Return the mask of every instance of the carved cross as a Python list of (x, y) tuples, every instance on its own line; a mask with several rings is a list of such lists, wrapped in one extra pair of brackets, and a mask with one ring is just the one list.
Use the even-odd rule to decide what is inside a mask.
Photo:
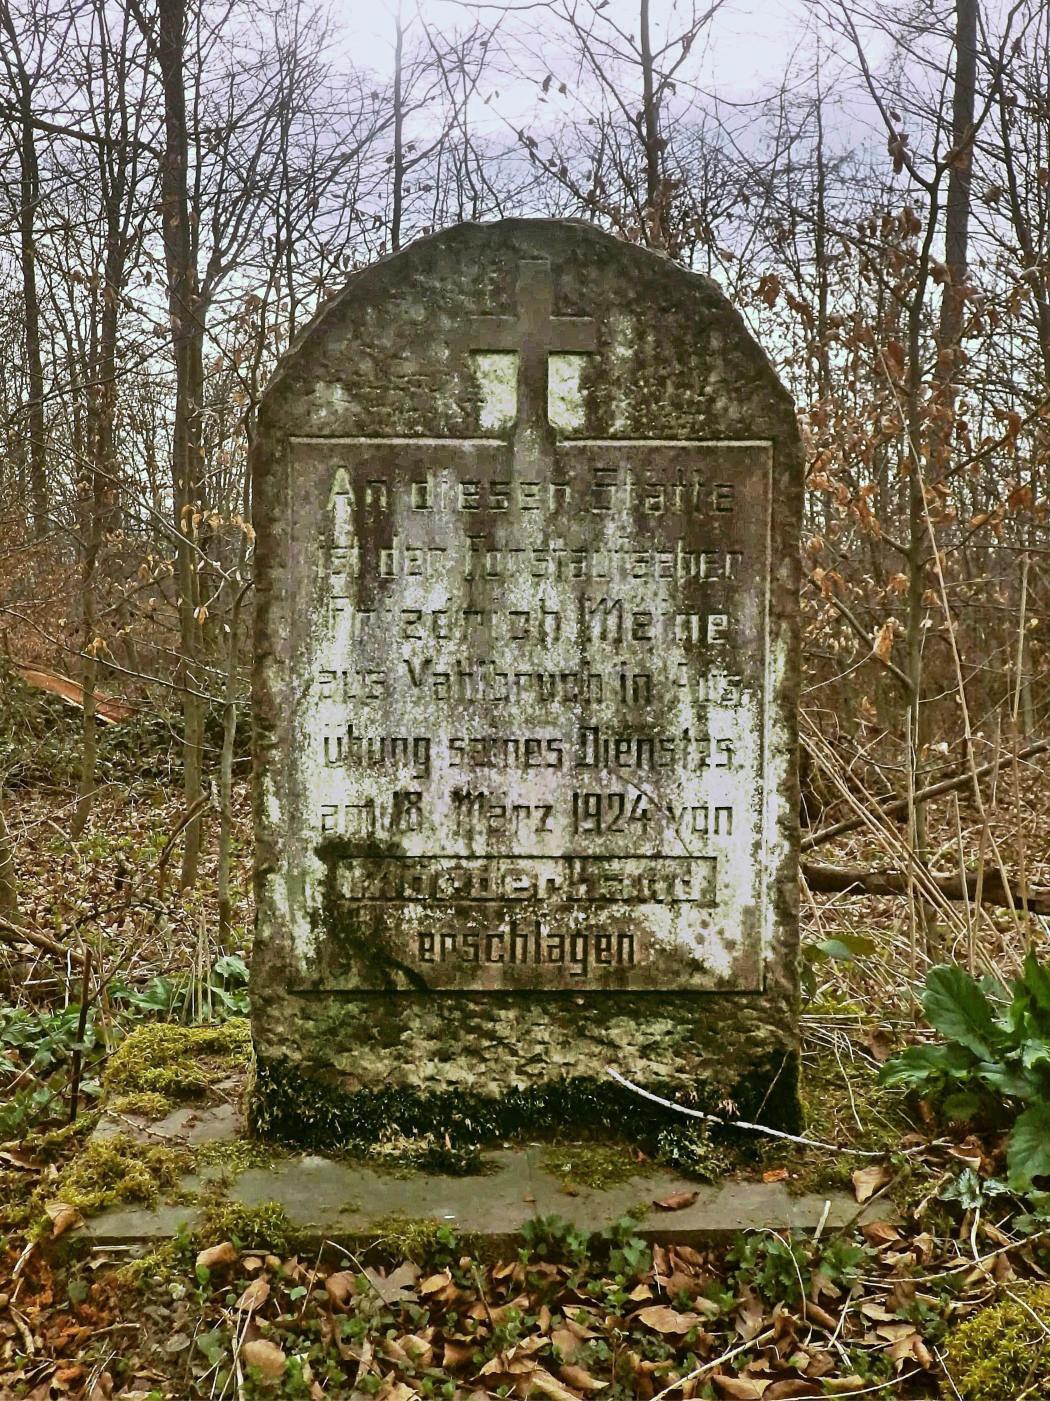
[(530, 259), (519, 262), (517, 289), (517, 314), (512, 316), (481, 316), (472, 319), (470, 348), (473, 352), (512, 351), (517, 353), (517, 405), (515, 440), (546, 442), (552, 435), (548, 414), (548, 357), (551, 352), (576, 353), (594, 351), (596, 347), (594, 322), (590, 317), (553, 316), (553, 281), (548, 260)]

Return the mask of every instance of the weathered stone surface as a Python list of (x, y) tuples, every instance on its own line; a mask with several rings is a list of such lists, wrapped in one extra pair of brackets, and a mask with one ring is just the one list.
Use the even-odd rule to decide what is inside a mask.
[[(637, 1221), (640, 1236), (665, 1243), (692, 1243), (727, 1239), (748, 1228), (814, 1231), (822, 1224), (831, 1231), (849, 1222), (892, 1218), (893, 1210), (882, 1200), (861, 1209), (847, 1192), (791, 1194), (782, 1182), (729, 1181), (718, 1185), (698, 1184), (647, 1164), (628, 1182), (602, 1189), (575, 1186), (569, 1196), (562, 1181), (545, 1168), (539, 1148), (492, 1153), (489, 1174), (473, 1177), (448, 1177), (409, 1171), (390, 1176), (367, 1167), (310, 1155), (283, 1160), (270, 1168), (254, 1168), (234, 1174), (228, 1193), (230, 1201), (250, 1206), (278, 1203), (292, 1226), (314, 1240), (339, 1245), (388, 1239), (398, 1222), (434, 1221), (459, 1233), (513, 1246), (528, 1220), (557, 1214), (581, 1231), (605, 1230), (629, 1211), (680, 1192), (697, 1193), (694, 1203), (675, 1212), (652, 1209)], [(161, 1205), (154, 1208), (117, 1207), (88, 1220), (79, 1234), (99, 1247), (162, 1238), (193, 1227), (199, 1215), (198, 1207)]]
[(302, 1076), (346, 1093), (451, 1093), (487, 1097), (601, 1076), (610, 1064), (646, 1085), (711, 1099), (732, 1093), (781, 1120), (793, 1116), (796, 1000), (796, 861), (797, 537), (801, 492), (799, 446), (791, 404), (739, 318), (712, 283), (581, 224), (511, 221), (457, 227), (361, 273), (312, 323), (266, 392), (253, 456), (258, 587), (255, 691), (258, 932), (253, 972), (253, 1022), (265, 1104), (255, 1118), (289, 1127)]

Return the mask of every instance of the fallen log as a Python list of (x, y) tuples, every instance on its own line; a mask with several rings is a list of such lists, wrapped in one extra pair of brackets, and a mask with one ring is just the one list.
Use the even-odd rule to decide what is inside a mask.
[[(988, 775), (997, 769), (1002, 770), (1015, 759), (1020, 762), (1050, 750), (1050, 739), (1041, 739), (1019, 750), (1015, 756), (1006, 750), (995, 759), (980, 766), (975, 770), (968, 769), (917, 790), (912, 801), (916, 803), (923, 803), (950, 792), (959, 790)], [(802, 837), (801, 848), (804, 852), (831, 841), (837, 837), (858, 830), (866, 825), (866, 817), (858, 815), (841, 821)], [(907, 816), (909, 805), (907, 797), (874, 803), (872, 811), (876, 816), (897, 819)]]
[[(56, 673), (15, 663), (13, 668), (28, 685), (58, 696), (68, 704), (76, 708), (84, 709), (84, 689), (78, 682)], [(94, 694), (95, 713), (98, 720), (107, 724), (117, 724), (132, 718), (136, 712), (135, 707), (96, 690)]]
[[(898, 868), (874, 869), (836, 866), (813, 862), (802, 862), (801, 871), (811, 891), (818, 893), (864, 895), (906, 895), (909, 890), (909, 873)], [(1031, 913), (1050, 916), (1050, 887), (1028, 887), (1026, 901), (1022, 900), (1018, 884), (1011, 886), (1012, 902), (1008, 895), (1000, 872), (992, 867), (984, 872), (980, 890), (982, 903), (990, 905), (1021, 908), (1026, 904)], [(925, 870), (914, 883), (921, 890), (921, 883), (928, 882), (937, 888), (945, 898), (955, 901), (975, 900), (977, 893), (978, 873), (966, 872), (965, 886), (960, 874), (943, 874)]]
[(11, 921), (4, 916), (0, 916), (0, 942), (14, 946), (24, 943), (61, 959), (68, 958), (80, 966), (84, 966), (85, 954), (78, 949), (62, 945), (42, 932)]

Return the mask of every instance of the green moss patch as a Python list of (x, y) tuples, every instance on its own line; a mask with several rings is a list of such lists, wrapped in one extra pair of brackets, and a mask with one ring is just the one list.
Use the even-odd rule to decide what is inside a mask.
[(372, 1167), (398, 1175), (416, 1171), (448, 1176), (468, 1176), (484, 1174), (493, 1170), (492, 1165), (484, 1159), (480, 1145), (473, 1143), (453, 1143), (430, 1133), (419, 1136), (396, 1135), (374, 1145), (359, 1155)]
[(127, 1036), (110, 1058), (102, 1080), (108, 1094), (121, 1096), (146, 1094), (174, 1101), (194, 1100), (204, 1096), (211, 1085), (247, 1067), (251, 1050), (250, 1028), (246, 1019), (233, 1019), (217, 1026), (188, 1027), (170, 1023), (151, 1024), (138, 1027)]
[(181, 1176), (192, 1168), (191, 1153), (167, 1145), (141, 1144), (122, 1134), (89, 1142), (62, 1172), (50, 1195), (88, 1215), (123, 1202), (141, 1202), (147, 1205), (155, 1204), (163, 1189), (176, 1189)]
[(220, 1140), (199, 1144), (193, 1149), (195, 1166), (199, 1169), (219, 1169), (224, 1176), (231, 1176), (253, 1168), (268, 1168), (288, 1155), (283, 1149), (263, 1144), (256, 1140), (238, 1138), (230, 1140)]
[(879, 1086), (876, 1067), (866, 1061), (853, 1058), (846, 1049), (837, 1057), (832, 1049), (821, 1043), (815, 1055), (807, 1055), (802, 1083), (803, 1134), (820, 1142), (839, 1145), (837, 1154), (764, 1140), (762, 1146), (763, 1160), (770, 1166), (790, 1165), (789, 1189), (800, 1193), (852, 1190), (851, 1175), (859, 1160), (847, 1150), (854, 1149), (892, 1154), (899, 1149), (902, 1136), (916, 1127), (908, 1116), (904, 1094)]
[(544, 1168), (554, 1176), (561, 1178), (568, 1184), (602, 1190), (622, 1184), (638, 1176), (645, 1171), (645, 1164), (639, 1162), (637, 1151), (627, 1144), (613, 1144), (598, 1142), (581, 1143), (552, 1146), (545, 1151), (542, 1161)]
[(172, 1101), (165, 1095), (155, 1091), (139, 1091), (119, 1095), (107, 1101), (107, 1109), (114, 1114), (132, 1116), (154, 1121), (165, 1117), (172, 1107)]
[[(494, 1098), (455, 1091), (428, 1094), (409, 1089), (347, 1091), (330, 1082), (306, 1073), (289, 1061), (256, 1059), (254, 1084), (249, 1100), (249, 1126), (254, 1133), (307, 1150), (330, 1150), (337, 1147), (368, 1154), (380, 1143), (401, 1137), (434, 1139), (450, 1148), (552, 1137), (570, 1123), (582, 1133), (617, 1143), (628, 1137), (649, 1156), (656, 1156), (661, 1131), (683, 1129), (682, 1116), (638, 1097), (611, 1080), (580, 1076), (548, 1081), (527, 1089), (514, 1089)], [(690, 1107), (715, 1108), (724, 1098), (724, 1088), (698, 1083), (690, 1097), (679, 1088), (656, 1085), (646, 1087)], [(795, 1068), (783, 1067), (781, 1082), (794, 1096)], [(756, 1071), (756, 1084), (770, 1085), (769, 1073)], [(770, 1112), (769, 1122), (778, 1121), (780, 1114)]]
[(1050, 1394), (1050, 1286), (1028, 1288), (1019, 1285), (1005, 1301), (982, 1309), (949, 1333), (944, 1348), (944, 1362), (951, 1381), (945, 1381), (942, 1394), (968, 1401), (1017, 1401), (1021, 1398), (1042, 1398)]
[(281, 1203), (271, 1201), (250, 1205), (215, 1198), (206, 1202), (198, 1223), (194, 1230), (194, 1239), (201, 1245), (213, 1245), (229, 1240), (240, 1249), (266, 1250), (281, 1256), (288, 1254), (296, 1247), (297, 1235)]
[(414, 1218), (393, 1213), (371, 1223), (368, 1234), (377, 1236), (375, 1246), (383, 1255), (395, 1260), (407, 1260), (421, 1266), (432, 1258), (450, 1235), (447, 1227), (443, 1227), (442, 1223), (432, 1218)]

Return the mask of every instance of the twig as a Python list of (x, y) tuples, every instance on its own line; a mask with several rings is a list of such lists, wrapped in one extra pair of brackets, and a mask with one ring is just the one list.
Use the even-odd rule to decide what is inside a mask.
[[(909, 889), (909, 871), (836, 866), (813, 862), (802, 862), (801, 870), (810, 888), (818, 893), (855, 893), (859, 895), (905, 895)], [(915, 869), (928, 889), (934, 886), (945, 899), (975, 905), (983, 904), (1015, 909), (1009, 882), (1004, 883), (998, 868), (984, 874), (967, 872), (964, 881), (959, 874), (935, 872), (916, 860)], [(1050, 888), (1031, 886), (1027, 891), (1029, 909), (1034, 913), (1050, 916)], [(984, 832), (988, 829), (986, 823), (982, 828), (982, 854)]]
[(768, 1329), (753, 1339), (744, 1342), (729, 1350), (672, 1383), (654, 1396), (651, 1401), (661, 1401), (679, 1388), (697, 1379), (747, 1350), (763, 1345), (774, 1337), (775, 1329)]
[(85, 947), (83, 961), (80, 1004), (75, 1048), (72, 1055), (69, 1118), (67, 1123), (72, 1124), (76, 1122), (78, 1111), (83, 1060), (83, 1049), (86, 1029), (90, 990), (91, 954), (90, 947)]
[[(983, 778), (994, 772), (998, 766), (998, 758), (973, 769), (969, 768), (950, 777), (916, 790), (914, 794), (914, 803), (923, 803), (938, 796), (973, 785), (975, 779)], [(831, 841), (837, 837), (857, 830), (866, 824), (862, 816), (854, 816), (804, 836), (801, 842), (801, 849), (806, 852)], [(896, 798), (876, 805), (879, 817), (899, 817), (907, 813), (908, 798)], [(1050, 739), (1041, 739), (1017, 751), (1014, 757), (1015, 763), (1050, 751)]]
[(739, 1129), (759, 1133), (781, 1140), (834, 1153), (847, 1152), (861, 1157), (880, 1158), (884, 1156), (883, 1152), (833, 1145), (747, 1121), (726, 1119), (693, 1108), (680, 1105), (635, 1085), (614, 1069), (607, 1067), (607, 1074), (615, 1081), (639, 1096), (684, 1115), (726, 1128)]
[(41, 932), (10, 921), (5, 916), (0, 916), (0, 941), (12, 945), (23, 942), (62, 959), (69, 958), (81, 965), (84, 961), (84, 954), (74, 949), (66, 947)]

